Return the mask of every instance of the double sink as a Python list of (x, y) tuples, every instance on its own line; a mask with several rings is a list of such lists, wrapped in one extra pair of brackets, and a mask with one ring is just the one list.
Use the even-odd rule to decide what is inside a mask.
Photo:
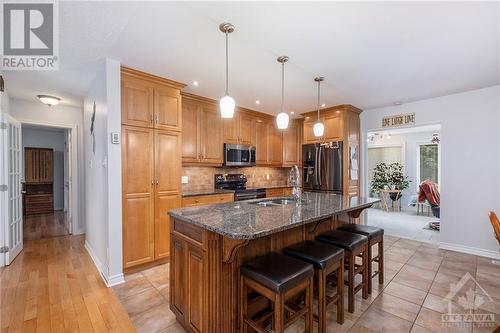
[(256, 202), (252, 202), (252, 205), (253, 204), (265, 207), (276, 206), (281, 206), (293, 204), (302, 204), (308, 201), (304, 199), (284, 198), (277, 198), (279, 199), (265, 200), (264, 200)]

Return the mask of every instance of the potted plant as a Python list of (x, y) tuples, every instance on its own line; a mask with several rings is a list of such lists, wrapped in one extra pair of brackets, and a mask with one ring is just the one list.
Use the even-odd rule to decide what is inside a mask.
[(376, 165), (372, 172), (374, 172), (372, 181), (371, 182), (371, 194), (372, 196), (377, 193), (381, 190), (386, 188), (389, 184), (389, 166), (385, 163), (381, 163), (377, 165)]
[[(392, 189), (403, 191), (409, 187), (410, 181), (403, 171), (403, 165), (397, 162), (396, 162), (389, 165), (388, 170), (388, 182)], [(391, 193), (390, 197), (394, 201), (398, 200), (402, 197), (402, 192), (398, 193)]]

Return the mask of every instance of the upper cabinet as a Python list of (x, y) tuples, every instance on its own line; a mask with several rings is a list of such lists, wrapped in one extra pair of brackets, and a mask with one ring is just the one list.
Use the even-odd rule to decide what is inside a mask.
[(223, 162), (223, 142), (222, 138), (223, 132), (223, 124), (215, 101), (183, 92), (182, 97), (182, 121), (183, 125), (182, 148), (182, 161), (184, 165), (201, 165), (220, 166)]
[(242, 144), (255, 145), (255, 135), (256, 117), (252, 114), (238, 107), (235, 111), (234, 117), (230, 119), (223, 119), (223, 131), (224, 135), (223, 139), (224, 143), (238, 144)]
[(302, 125), (302, 122), (299, 120), (291, 120), (288, 129), (283, 131), (283, 158), (282, 162), (283, 166), (291, 166), (295, 165), (300, 166), (301, 164)]
[(180, 131), (182, 126), (181, 111), (181, 104), (180, 89), (185, 85), (163, 78), (157, 77), (153, 75), (122, 67), (121, 74), (121, 94), (122, 124), (127, 125), (152, 128)]
[(328, 110), (324, 110), (321, 115), (320, 120), (324, 125), (324, 135), (321, 137), (315, 137), (313, 131), (313, 126), (317, 121), (317, 117), (314, 111), (308, 114), (311, 115), (306, 116), (303, 127), (304, 135), (304, 143), (312, 143), (328, 141), (341, 141), (344, 139), (343, 132), (343, 114), (337, 110), (331, 112)]

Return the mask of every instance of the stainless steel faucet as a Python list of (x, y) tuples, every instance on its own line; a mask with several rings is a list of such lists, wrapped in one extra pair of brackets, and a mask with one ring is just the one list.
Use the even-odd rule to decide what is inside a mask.
[(293, 186), (292, 195), (295, 200), (300, 200), (302, 196), (300, 180), (300, 176), (299, 169), (297, 165), (295, 165), (291, 168), (288, 180), (291, 185)]

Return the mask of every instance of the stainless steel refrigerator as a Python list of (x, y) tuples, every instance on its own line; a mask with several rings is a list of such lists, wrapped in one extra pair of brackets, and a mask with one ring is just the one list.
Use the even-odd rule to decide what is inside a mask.
[(303, 185), (304, 191), (321, 191), (342, 194), (343, 190), (342, 182), (343, 168), (343, 143), (339, 141), (318, 144), (304, 144), (302, 148), (303, 153)]

